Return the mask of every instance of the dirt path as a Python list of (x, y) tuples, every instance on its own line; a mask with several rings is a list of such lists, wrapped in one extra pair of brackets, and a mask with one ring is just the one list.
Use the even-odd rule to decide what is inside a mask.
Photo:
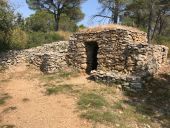
[(0, 126), (5, 125), (13, 125), (18, 128), (90, 128), (91, 124), (86, 121), (79, 118), (77, 113), (75, 112), (76, 110), (76, 100), (74, 97), (64, 94), (60, 94), (56, 95), (48, 96), (43, 93), (44, 90), (45, 89), (39, 86), (40, 82), (38, 78), (36, 76), (40, 74), (40, 73), (34, 70), (27, 70), (26, 66), (25, 65), (21, 65), (18, 67), (16, 67), (6, 73), (0, 75), (2, 76), (1, 79), (5, 79), (2, 77), (10, 77), (10, 80), (2, 83), (0, 83), (0, 86), (1, 92), (6, 93), (11, 97), (5, 104), (0, 106)]

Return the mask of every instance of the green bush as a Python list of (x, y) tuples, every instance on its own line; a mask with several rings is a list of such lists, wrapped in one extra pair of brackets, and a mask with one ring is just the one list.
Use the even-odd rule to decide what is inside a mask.
[(28, 39), (27, 48), (35, 47), (46, 43), (50, 43), (55, 41), (64, 40), (64, 37), (55, 32), (43, 33), (45, 32), (29, 32), (28, 35)]
[[(21, 49), (30, 48), (42, 45), (44, 44), (53, 42), (63, 40), (67, 40), (64, 38), (66, 38), (64, 34), (57, 32), (50, 32), (46, 33), (44, 32), (26, 32), (20, 29), (21, 28), (17, 28), (13, 30), (12, 31), (8, 38), (3, 32), (0, 31), (0, 50), (7, 49)], [(8, 41), (5, 41), (5, 43), (3, 43), (6, 38), (9, 39), (8, 44), (6, 42)]]
[(54, 23), (55, 25), (54, 21), (55, 22), (52, 14), (48, 13), (48, 11), (43, 10), (39, 11), (41, 10), (37, 11), (35, 11), (37, 12), (26, 19), (26, 29), (31, 31), (38, 32), (47, 32), (53, 30), (54, 30)]
[(8, 49), (10, 49), (11, 33), (13, 29), (15, 23), (14, 18), (15, 17), (11, 8), (10, 7), (10, 6), (6, 0), (1, 0), (0, 3), (0, 51), (10, 50)]
[(170, 57), (170, 37), (166, 36), (157, 36), (154, 41), (154, 43), (167, 46), (169, 49), (168, 57)]
[(0, 51), (4, 51), (9, 49), (9, 43), (11, 39), (10, 38), (9, 33), (6, 33), (2, 31), (0, 31)]
[(170, 45), (170, 37), (166, 36), (157, 36), (156, 39), (155, 39), (157, 44), (168, 44), (169, 43)]
[(13, 30), (11, 39), (10, 48), (11, 49), (22, 49), (26, 48), (27, 43), (28, 41), (28, 37), (25, 31), (21, 30), (20, 28), (17, 28)]

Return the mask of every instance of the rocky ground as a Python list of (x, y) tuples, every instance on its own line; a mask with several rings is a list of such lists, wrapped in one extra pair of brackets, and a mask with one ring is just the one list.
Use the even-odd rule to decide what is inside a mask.
[(169, 128), (170, 126), (170, 70), (170, 66), (162, 68), (162, 72), (151, 81), (143, 92), (136, 94), (121, 90), (120, 86), (114, 86), (109, 87), (105, 85), (88, 80), (88, 76), (86, 74), (80, 73), (72, 69), (67, 69), (67, 71), (61, 71), (57, 74), (45, 75), (34, 67), (27, 66), (25, 63), (0, 72), (0, 128)]

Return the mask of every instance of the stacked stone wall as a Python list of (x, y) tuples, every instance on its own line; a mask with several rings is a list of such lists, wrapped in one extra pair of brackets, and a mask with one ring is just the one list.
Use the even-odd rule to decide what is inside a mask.
[(5, 67), (9, 67), (13, 65), (16, 65), (20, 63), (25, 63), (32, 64), (36, 66), (41, 69), (41, 71), (45, 72), (46, 73), (53, 73), (59, 71), (57, 70), (65, 69), (67, 66), (66, 59), (65, 57), (67, 53), (68, 42), (66, 41), (59, 41), (61, 42), (56, 42), (49, 44), (45, 44), (42, 46), (37, 47), (29, 49), (24, 50), (12, 51), (4, 52), (0, 53), (0, 65)]
[[(88, 68), (88, 59), (86, 53), (87, 53), (85, 45), (89, 43), (93, 43), (94, 42), (98, 44), (97, 63), (98, 63), (97, 70), (92, 72), (91, 74), (95, 79), (100, 80), (107, 82), (124, 82), (128, 87), (132, 86), (136, 88), (142, 88), (142, 83), (146, 82), (142, 79), (148, 76), (156, 74), (158, 70), (162, 65), (166, 63), (167, 59), (168, 48), (164, 46), (158, 45), (152, 45), (147, 43), (147, 35), (145, 32), (122, 29), (117, 29), (115, 28), (111, 30), (96, 31), (98, 32), (93, 31), (89, 32), (84, 31), (84, 32), (75, 33), (70, 39), (69, 44), (67, 59), (68, 64), (73, 66), (78, 69), (84, 71)], [(127, 83), (131, 83), (132, 85), (128, 84)]]

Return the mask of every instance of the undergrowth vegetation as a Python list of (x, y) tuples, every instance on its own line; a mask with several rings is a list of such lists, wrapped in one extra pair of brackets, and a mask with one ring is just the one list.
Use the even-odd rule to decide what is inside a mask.
[[(11, 38), (9, 39), (10, 41), (9, 49), (13, 49), (18, 50), (22, 49), (35, 47), (38, 46), (45, 44), (54, 42), (59, 41), (63, 41), (68, 40), (68, 39), (71, 34), (70, 32), (59, 31), (57, 32), (52, 31), (50, 32), (28, 32), (24, 31), (19, 28), (14, 29), (11, 33)], [(2, 47), (0, 50), (1, 50), (6, 50), (4, 46), (4, 49)]]
[[(164, 36), (157, 36), (154, 41), (155, 44), (164, 45), (168, 47), (170, 50), (170, 37)], [(170, 57), (170, 51), (169, 49), (168, 57)]]
[(72, 77), (76, 77), (80, 74), (79, 73), (76, 69), (70, 69), (72, 70), (65, 71), (61, 70), (56, 73), (52, 74), (47, 74), (43, 75), (41, 79), (42, 79), (49, 82), (54, 80), (61, 81), (64, 79), (68, 79)]
[[(152, 118), (150, 116), (153, 112), (152, 106), (145, 106), (142, 104), (137, 104), (129, 99), (125, 100), (126, 99), (120, 99), (116, 101), (113, 101), (114, 98), (112, 99), (110, 98), (106, 99), (106, 97), (108, 97), (107, 93), (102, 93), (105, 95), (90, 93), (86, 93), (88, 94), (82, 94), (79, 99), (78, 103), (77, 103), (79, 107), (81, 112), (80, 117), (83, 118), (84, 118), (96, 123), (101, 123), (110, 126), (114, 126), (124, 128), (131, 128), (135, 126), (135, 125), (142, 128), (147, 126), (152, 127), (156, 126), (156, 124), (152, 122)], [(116, 97), (116, 94), (113, 94), (110, 96), (115, 97)], [(134, 104), (135, 104), (135, 106), (131, 105)], [(145, 114), (143, 113), (141, 112), (145, 112)]]
[(12, 36), (10, 48), (13, 49), (21, 49), (30, 48), (42, 45), (44, 44), (53, 42), (58, 41), (68, 40), (69, 36), (70, 36), (70, 32), (66, 32), (62, 31), (54, 32), (50, 31), (52, 32), (26, 32), (18, 28), (16, 30), (15, 28), (12, 34)]
[(68, 32), (60, 31), (58, 32), (47, 32), (49, 33), (41, 32), (29, 32), (27, 33), (28, 37), (28, 39), (27, 43), (26, 48), (29, 48), (39, 46), (46, 43), (51, 43), (51, 42), (67, 40), (69, 35), (71, 34)]
[(107, 123), (105, 122), (114, 123), (117, 122), (114, 120), (118, 120), (117, 116), (112, 113), (113, 112), (108, 111), (104, 112), (95, 110), (90, 110), (85, 113), (83, 113), (79, 116), (86, 119), (96, 121), (94, 122)]
[(69, 92), (73, 90), (72, 87), (74, 85), (62, 84), (64, 85), (60, 85), (54, 86), (54, 85), (50, 87), (47, 87), (46, 91), (47, 95), (49, 95), (61, 93)]
[(93, 93), (85, 93), (81, 95), (79, 100), (78, 104), (81, 109), (94, 108), (96, 109), (101, 108), (107, 105), (107, 101), (100, 95)]

